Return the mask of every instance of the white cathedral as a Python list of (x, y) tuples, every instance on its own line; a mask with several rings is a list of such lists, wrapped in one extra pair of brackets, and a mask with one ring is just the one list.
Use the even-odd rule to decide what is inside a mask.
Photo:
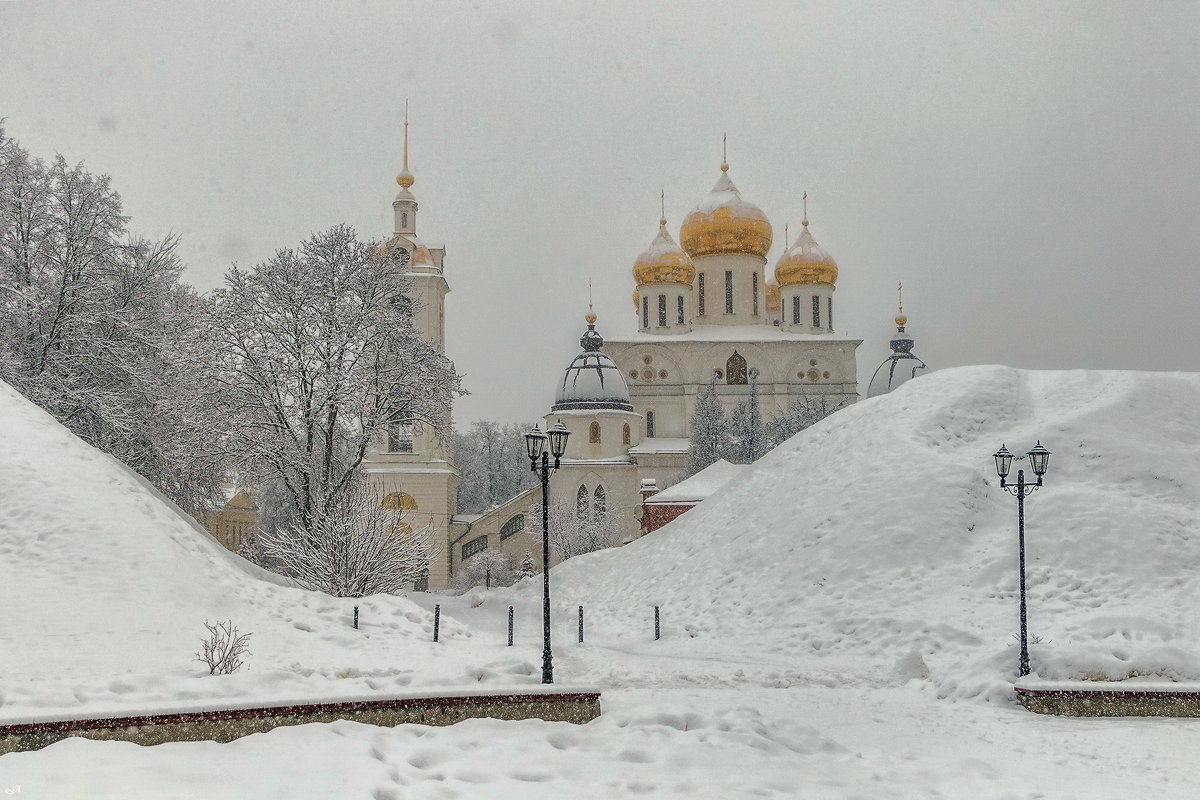
[[(728, 411), (747, 396), (752, 381), (757, 382), (764, 418), (784, 410), (795, 395), (820, 393), (848, 403), (857, 399), (856, 349), (861, 342), (834, 333), (836, 261), (816, 243), (805, 218), (801, 232), (768, 274), (766, 258), (773, 241), (773, 228), (760, 208), (742, 197), (723, 163), (715, 187), (684, 219), (678, 245), (661, 218), (657, 236), (633, 264), (638, 332), (630, 337), (603, 339), (590, 312), (581, 351), (559, 377), (555, 402), (544, 417), (547, 428), (561, 421), (571, 432), (562, 466), (550, 479), (551, 502), (564, 501), (583, 509), (602, 508), (617, 516), (625, 540), (638, 536), (642, 487), (652, 479), (661, 488), (680, 480), (687, 457), (690, 417), (698, 395), (716, 378), (717, 395)], [(530, 537), (527, 515), (540, 512), (540, 487), (527, 490), (481, 515), (457, 515), (456, 495), (459, 479), (448, 444), (429, 431), (397, 424), (372, 450), (365, 468), (381, 488), (386, 506), (405, 509), (407, 525), (434, 527), (437, 544), (430, 573), (415, 589), (445, 587), (469, 558), (491, 547), (519, 562), (528, 551), (540, 563), (540, 549)], [(403, 168), (397, 179), (401, 189), (393, 202), (394, 232), (386, 247), (401, 274), (411, 281), (420, 302), (414, 324), (444, 351), (445, 249), (424, 244), (417, 235), (417, 202), (411, 191), (406, 121)]]

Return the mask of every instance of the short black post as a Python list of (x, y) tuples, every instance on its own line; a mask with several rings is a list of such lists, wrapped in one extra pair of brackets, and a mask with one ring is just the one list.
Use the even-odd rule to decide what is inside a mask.
[(434, 616), (433, 639), (434, 643), (439, 641), (440, 623), (440, 604), (435, 604)]
[(655, 640), (659, 640), (661, 635), (660, 622), (660, 611), (659, 606), (655, 605), (654, 609), (655, 631)]
[(513, 633), (514, 613), (513, 606), (509, 606), (508, 611), (508, 646), (513, 646)]
[(584, 643), (584, 609), (581, 604), (578, 608), (578, 643)]
[(353, 609), (353, 628), (358, 630), (359, 626), (359, 606), (355, 605)]

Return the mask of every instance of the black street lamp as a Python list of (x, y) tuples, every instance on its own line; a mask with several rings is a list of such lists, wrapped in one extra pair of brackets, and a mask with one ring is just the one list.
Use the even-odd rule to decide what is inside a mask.
[(1039, 440), (1036, 446), (1025, 454), (1036, 477), (1036, 483), (1025, 484), (1024, 470), (1018, 470), (1016, 484), (1005, 481), (1009, 474), (1014, 456), (1004, 445), (994, 455), (997, 473), (1001, 481), (1001, 487), (1017, 497), (1018, 503), (1020, 626), (1020, 653), (1019, 676), (1024, 677), (1030, 674), (1030, 663), (1028, 650), (1024, 519), (1024, 498), (1043, 485), (1043, 477), (1047, 470), (1050, 451), (1043, 447)]
[[(531, 463), (531, 471), (539, 473), (542, 490), (543, 578), (544, 587), (543, 610), (544, 639), (542, 684), (553, 684), (550, 615), (549, 551), (549, 513), (548, 490), (550, 473), (560, 467), (560, 460), (565, 452), (567, 440), (570, 433), (561, 421), (544, 433), (536, 425), (525, 435), (527, 450)], [(554, 460), (552, 467), (549, 459), (552, 454)], [(550, 450), (545, 449), (548, 440)]]

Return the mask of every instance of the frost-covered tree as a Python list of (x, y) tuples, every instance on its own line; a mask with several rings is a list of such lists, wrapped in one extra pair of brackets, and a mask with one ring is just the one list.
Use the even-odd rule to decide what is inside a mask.
[(460, 593), (481, 585), (486, 589), (510, 586), (516, 579), (516, 573), (511, 559), (499, 550), (488, 548), (471, 556), (459, 566), (451, 582), (452, 589)]
[(455, 465), (460, 474), (458, 493), (458, 512), (471, 514), (480, 513), (510, 499), (518, 493), (534, 485), (536, 476), (530, 471), (523, 433), (529, 428), (513, 424), (501, 425), (493, 421), (481, 420), (473, 423), (465, 433), (454, 432)]
[(119, 197), (107, 176), (91, 174), (80, 164), (70, 165), (61, 154), (49, 163), (33, 157), (0, 129), (0, 376), (88, 442), (122, 460), (186, 509), (194, 512), (212, 501), (224, 473), (224, 463), (211, 457), (220, 429), (195, 401), (210, 371), (196, 361), (212, 351), (198, 347), (205, 313), (203, 301), (182, 281), (175, 237), (152, 241), (130, 235)]
[(295, 249), (282, 250), (249, 271), (234, 267), (227, 273), (224, 287), (214, 293), (211, 342), (218, 355), (215, 390), (208, 397), (225, 415), (230, 433), (227, 447), (241, 474), (252, 476), (258, 485), (275, 485), (284, 510), (275, 514), (289, 523), (282, 529), (306, 537), (320, 537), (341, 526), (339, 509), (348, 503), (370, 445), (384, 437), (388, 425), (402, 421), (431, 429), (437, 436), (449, 436), (450, 404), (460, 385), (452, 364), (412, 325), (413, 302), (407, 285), (396, 275), (376, 243), (360, 242), (351, 227), (340, 225), (311, 237)]
[(358, 597), (380, 593), (399, 593), (428, 572), (433, 552), (433, 530), (428, 526), (414, 531), (402, 518), (403, 510), (386, 508), (381, 502), (377, 489), (367, 481), (354, 481), (339, 504), (322, 506), (307, 525), (296, 524), (279, 528), (260, 530), (259, 541), (264, 556), (279, 572), (293, 578), (302, 587), (340, 597)]
[(517, 575), (517, 580), (533, 576), (536, 572), (536, 564), (533, 557), (532, 552), (527, 550), (524, 554), (518, 568)]
[(766, 426), (770, 449), (782, 443), (794, 435), (828, 416), (847, 405), (844, 397), (813, 393), (803, 393), (792, 397), (786, 410), (776, 414)]
[(686, 470), (688, 476), (695, 474), (723, 457), (727, 451), (729, 435), (727, 418), (716, 392), (716, 377), (715, 372), (708, 385), (697, 397), (693, 412), (689, 420), (689, 446)]
[(726, 460), (736, 463), (753, 463), (770, 449), (771, 445), (762, 416), (760, 396), (756, 379), (751, 379), (747, 399), (738, 404), (729, 415), (725, 456)]
[[(590, 501), (584, 504), (573, 501), (553, 501), (549, 506), (550, 548), (563, 560), (594, 551), (615, 546), (620, 543), (621, 526), (616, 511), (595, 508)], [(542, 515), (539, 501), (527, 514), (532, 523), (530, 527), (530, 535), (540, 548), (542, 537)]]

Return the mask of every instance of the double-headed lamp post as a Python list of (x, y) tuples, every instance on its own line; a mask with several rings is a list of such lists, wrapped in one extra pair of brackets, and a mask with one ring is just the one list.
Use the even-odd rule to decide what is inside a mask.
[[(565, 452), (567, 440), (570, 433), (560, 420), (544, 434), (536, 424), (525, 436), (532, 471), (539, 474), (542, 491), (542, 542), (544, 595), (543, 600), (543, 665), (542, 684), (553, 684), (550, 615), (549, 552), (549, 512), (548, 489), (550, 474), (560, 466), (560, 460)], [(553, 466), (549, 463), (553, 455)], [(545, 448), (548, 440), (549, 449)]]
[(1010, 472), (1014, 456), (1004, 445), (994, 454), (996, 469), (1001, 481), (1001, 487), (1017, 497), (1018, 505), (1019, 574), (1020, 618), (1020, 655), (1019, 676), (1024, 677), (1030, 674), (1030, 662), (1028, 649), (1024, 520), (1024, 498), (1043, 485), (1043, 477), (1047, 470), (1050, 451), (1043, 447), (1039, 440), (1036, 446), (1025, 454), (1036, 477), (1036, 483), (1026, 483), (1023, 469), (1018, 470), (1016, 483), (1009, 483), (1006, 479)]

